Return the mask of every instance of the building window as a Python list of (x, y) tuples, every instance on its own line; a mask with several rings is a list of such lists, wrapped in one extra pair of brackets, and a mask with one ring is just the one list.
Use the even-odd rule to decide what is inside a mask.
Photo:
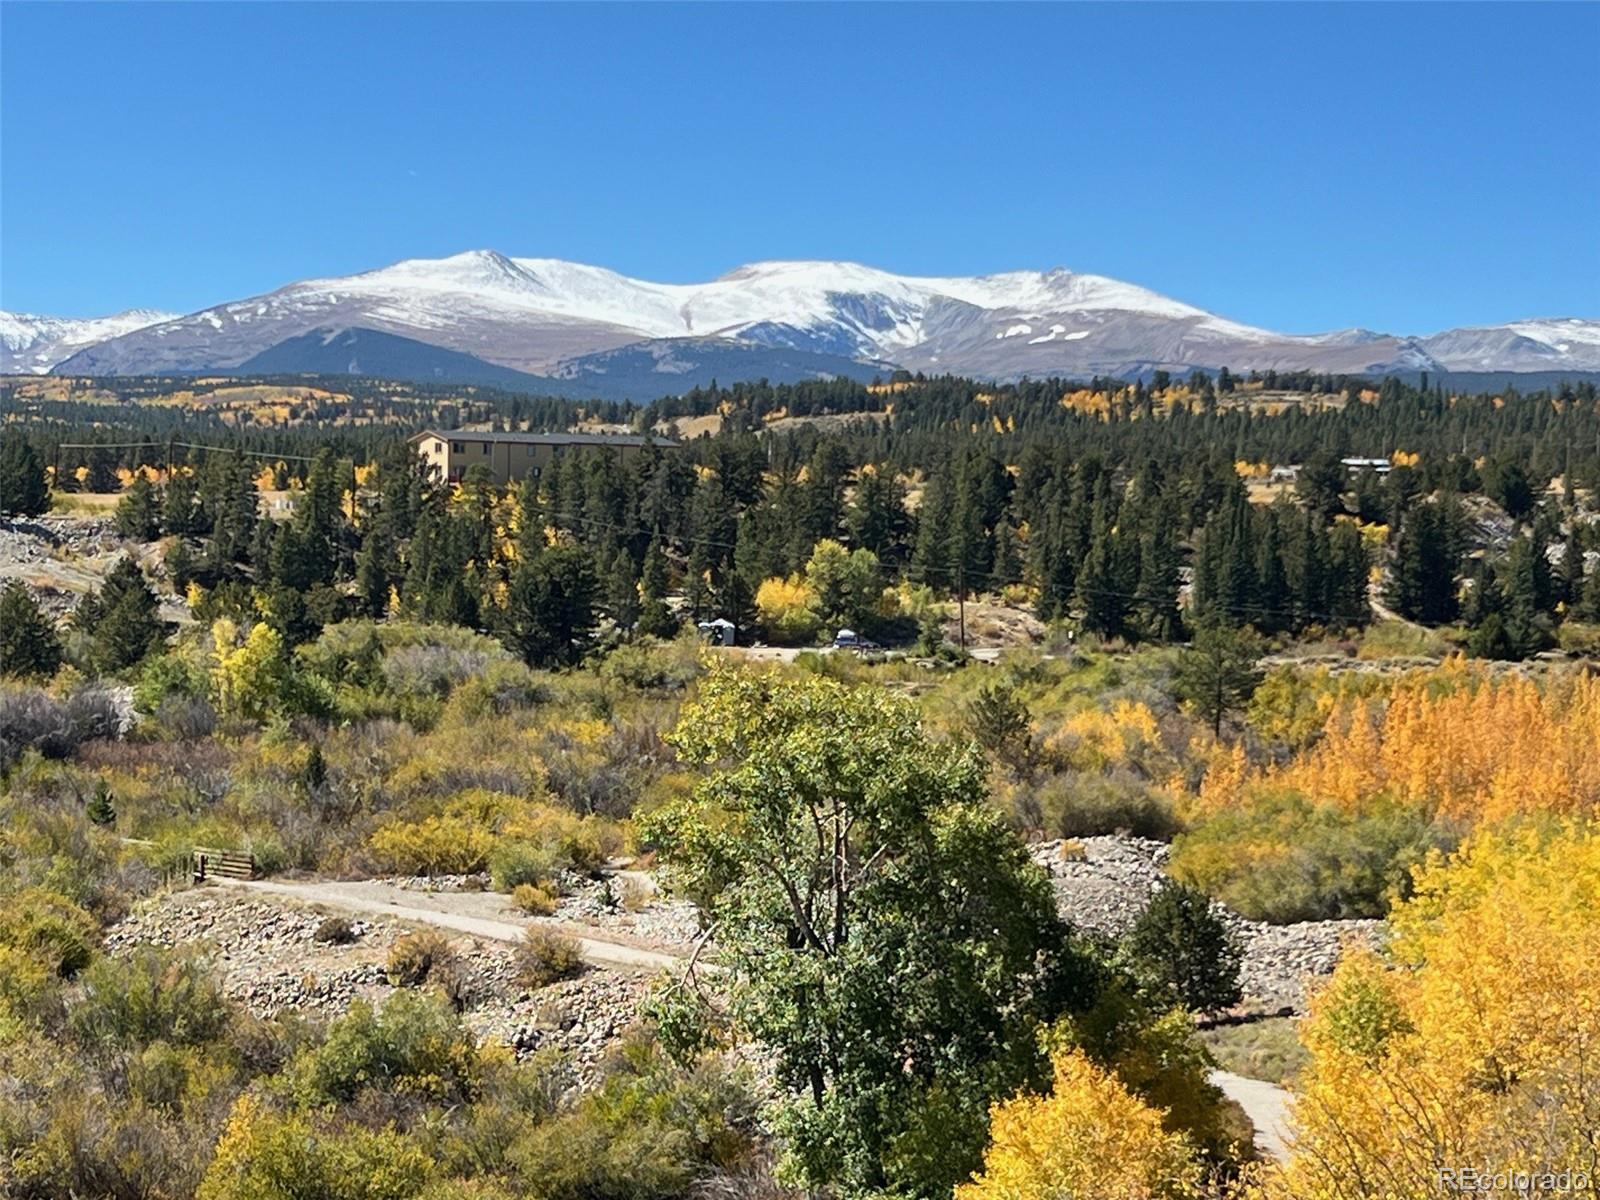
[(458, 454), (463, 453), (464, 449), (463, 444), (459, 442), (453, 442), (451, 446), (452, 451)]

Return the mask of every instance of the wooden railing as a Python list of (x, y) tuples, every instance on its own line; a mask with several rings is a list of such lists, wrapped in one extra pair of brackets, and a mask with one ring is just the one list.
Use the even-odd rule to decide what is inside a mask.
[(253, 853), (196, 847), (193, 851), (193, 880), (198, 883), (212, 877), (249, 880), (254, 877), (255, 869)]

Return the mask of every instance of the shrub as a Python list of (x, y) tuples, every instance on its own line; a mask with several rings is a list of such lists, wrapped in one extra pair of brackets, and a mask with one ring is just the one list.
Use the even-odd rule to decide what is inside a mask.
[(342, 1200), (407, 1200), (422, 1193), (431, 1172), (431, 1159), (417, 1141), (391, 1128), (373, 1131), (358, 1125), (339, 1127), (313, 1121), (309, 1114), (271, 1112), (252, 1094), (237, 1100), (198, 1193), (198, 1200), (258, 1200), (289, 1197), (338, 1197)]
[(430, 816), (414, 822), (398, 821), (379, 828), (369, 840), (371, 850), (384, 866), (401, 873), (426, 875), (475, 873), (487, 867), (495, 836), (489, 829), (465, 814)]
[(1179, 826), (1169, 801), (1145, 782), (1120, 771), (1107, 775), (1065, 774), (1052, 777), (1040, 784), (1031, 797), (1044, 830), (1067, 839), (1105, 834), (1124, 830), (1137, 836), (1163, 840), (1171, 837)]
[(685, 1196), (738, 1196), (743, 1200), (792, 1194), (767, 1185), (755, 1191), (743, 1186), (725, 1193), (700, 1184), (722, 1174), (747, 1170), (757, 1153), (757, 1102), (745, 1076), (714, 1056), (700, 1059), (688, 1069), (679, 1069), (658, 1045), (641, 1039), (629, 1039), (609, 1057), (607, 1074), (599, 1087), (582, 1095), (568, 1110), (529, 1129), (510, 1149), (508, 1158), (520, 1176), (537, 1182), (539, 1200), (673, 1200)]
[(23, 749), (34, 748), (47, 758), (65, 758), (94, 733), (94, 721), (87, 727), (80, 724), (79, 717), (93, 715), (91, 702), (85, 700), (76, 713), (70, 703), (58, 700), (41, 689), (26, 686), (0, 685), (0, 747), (4, 747), (9, 761), (19, 757)]
[(313, 934), (313, 940), (322, 943), (341, 945), (348, 944), (358, 939), (350, 920), (340, 916), (330, 916), (320, 922)]
[(439, 1100), (470, 1100), (476, 1091), (483, 1068), (474, 1041), (440, 997), (426, 993), (395, 993), (380, 1010), (360, 1000), (330, 1027), (323, 1043), (300, 1053), (283, 1071), (292, 1096), (310, 1106), (350, 1101), (368, 1087), (396, 1093), (420, 1094)]
[(501, 842), (491, 853), (488, 864), (492, 883), (496, 890), (511, 892), (526, 886), (542, 890), (554, 890), (553, 884), (558, 868), (558, 853), (554, 846), (522, 840)]
[(520, 883), (511, 890), (511, 902), (523, 912), (537, 916), (549, 916), (555, 912), (557, 907), (557, 898), (544, 888), (532, 883)]
[(218, 1040), (236, 1019), (236, 1011), (225, 998), (204, 961), (197, 954), (142, 947), (125, 957), (100, 957), (82, 974), (82, 992), (70, 1015), (70, 1026), (82, 1041), (121, 1047), (140, 1047), (163, 1041), (180, 1046), (199, 1046)]
[(582, 969), (581, 946), (575, 938), (542, 926), (533, 926), (526, 930), (523, 940), (517, 947), (515, 959), (519, 980), (528, 988), (535, 989), (576, 976)]
[(443, 973), (453, 967), (456, 957), (449, 938), (439, 931), (428, 929), (403, 936), (393, 943), (388, 953), (387, 972), (390, 983), (399, 987), (419, 987), (426, 982), (437, 972)]
[(79, 906), (60, 894), (40, 888), (27, 888), (10, 897), (0, 915), (0, 945), (11, 948), (34, 960), (50, 972), (62, 978), (72, 978), (90, 964), (93, 946), (98, 939), (98, 928), (92, 917)]
[(619, 645), (604, 661), (599, 668), (601, 676), (637, 690), (666, 692), (682, 690), (703, 672), (696, 647), (676, 642), (665, 643), (651, 639)]
[(1298, 794), (1280, 792), (1251, 798), (1239, 807), (1218, 814), (1175, 839), (1169, 868), (1174, 877), (1218, 899), (1250, 919), (1281, 923), (1311, 920), (1385, 916), (1390, 898), (1408, 893), (1411, 867), (1422, 860), (1430, 848), (1447, 848), (1453, 839), (1445, 827), (1432, 827), (1414, 810), (1388, 804), (1359, 815), (1311, 804)]
[(756, 607), (762, 624), (772, 642), (789, 645), (804, 644), (814, 641), (821, 627), (821, 621), (816, 609), (816, 595), (798, 575), (790, 579), (770, 578), (761, 582), (756, 594)]
[(1020, 1095), (993, 1107), (990, 1145), (985, 1154), (983, 1172), (955, 1189), (956, 1200), (1000, 1200), (1013, 1197), (1080, 1196), (1144, 1197), (1150, 1200), (1184, 1200), (1200, 1194), (1201, 1167), (1189, 1138), (1163, 1128), (1163, 1114), (1129, 1090), (1116, 1075), (1094, 1064), (1080, 1051), (1066, 1051), (1054, 1057), (1054, 1084), (1048, 1096)]

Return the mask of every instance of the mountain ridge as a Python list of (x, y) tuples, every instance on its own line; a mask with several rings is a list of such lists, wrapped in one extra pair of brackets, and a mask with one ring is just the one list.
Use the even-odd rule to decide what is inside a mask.
[[(0, 340), (0, 370), (90, 375), (183, 373), (234, 369), (272, 350), (310, 334), (357, 328), (429, 345), (521, 374), (551, 378), (580, 378), (590, 357), (628, 350), (635, 365), (653, 355), (668, 364), (638, 384), (663, 395), (699, 370), (684, 357), (710, 356), (745, 379), (778, 352), (809, 357), (789, 360), (790, 370), (824, 369), (826, 361), (1007, 380), (1027, 376), (1133, 375), (1157, 369), (1312, 370), (1355, 375), (1423, 371), (1600, 371), (1600, 320), (1575, 317), (1537, 318), (1416, 336), (1354, 328), (1318, 334), (1285, 334), (1241, 323), (1131, 283), (1061, 268), (970, 276), (906, 276), (851, 262), (768, 260), (745, 264), (704, 283), (657, 283), (582, 263), (477, 250), (435, 259), (408, 259), (354, 275), (303, 280), (259, 295), (73, 342), (36, 339), (22, 349)], [(97, 323), (78, 322), (77, 338)], [(286, 351), (272, 360), (292, 366)], [(674, 343), (657, 355), (655, 343)]]

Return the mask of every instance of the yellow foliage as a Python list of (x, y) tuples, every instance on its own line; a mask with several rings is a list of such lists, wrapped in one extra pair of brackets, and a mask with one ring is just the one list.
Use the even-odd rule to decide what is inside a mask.
[(817, 596), (801, 575), (797, 574), (786, 579), (775, 577), (764, 580), (758, 588), (755, 599), (756, 607), (761, 620), (774, 640), (794, 642), (808, 641), (815, 636), (820, 626), (820, 620), (815, 610)]
[(1415, 467), (1420, 460), (1420, 452), (1409, 452), (1396, 448), (1391, 457), (1391, 464), (1396, 467)]
[(1402, 678), (1387, 702), (1357, 701), (1329, 713), (1322, 738), (1310, 751), (1268, 774), (1272, 780), (1313, 798), (1356, 811), (1381, 794), (1445, 818), (1489, 822), (1524, 814), (1590, 815), (1600, 811), (1600, 679), (1576, 674), (1538, 684), (1523, 676), (1489, 679), (1458, 665)]
[(1441, 1165), (1483, 1172), (1595, 1170), (1594, 1132), (1600, 1125), (1600, 1077), (1592, 1068), (1600, 1040), (1600, 833), (1593, 827), (1569, 826), (1544, 840), (1533, 830), (1477, 836), (1449, 861), (1434, 860), (1416, 873), (1416, 894), (1393, 913), (1392, 964), (1369, 953), (1348, 956), (1314, 1002), (1303, 1036), (1312, 1056), (1295, 1105), (1296, 1151), (1287, 1169), (1271, 1181), (1270, 1194), (1302, 1200), (1429, 1200), (1447, 1191), (1437, 1173)]
[(296, 1112), (274, 1113), (248, 1092), (236, 1102), (197, 1194), (199, 1200), (281, 1200), (294, 1196), (336, 1196), (349, 1200), (406, 1200), (420, 1192), (432, 1170), (431, 1159), (415, 1137), (398, 1133), (391, 1125), (376, 1131), (356, 1125), (337, 1132), (319, 1129), (310, 1117)]
[(1161, 1112), (1138, 1099), (1117, 1078), (1098, 1067), (1080, 1051), (1067, 1051), (1054, 1057), (1054, 1087), (1048, 1096), (1021, 1095), (991, 1107), (991, 1138), (981, 1174), (955, 1189), (954, 1200), (1178, 1200), (1199, 1195), (1201, 1171), (1189, 1139), (1163, 1129)]
[(1108, 765), (1123, 762), (1159, 742), (1159, 731), (1154, 713), (1143, 703), (1122, 699), (1117, 701), (1109, 712), (1099, 708), (1086, 709), (1067, 719), (1056, 733), (1047, 738), (1044, 747), (1045, 753), (1056, 760), (1081, 770), (1102, 768)]
[(1265, 462), (1251, 462), (1244, 460), (1237, 460), (1234, 465), (1235, 473), (1242, 478), (1249, 479), (1257, 479), (1266, 478), (1270, 473), (1270, 465)]

